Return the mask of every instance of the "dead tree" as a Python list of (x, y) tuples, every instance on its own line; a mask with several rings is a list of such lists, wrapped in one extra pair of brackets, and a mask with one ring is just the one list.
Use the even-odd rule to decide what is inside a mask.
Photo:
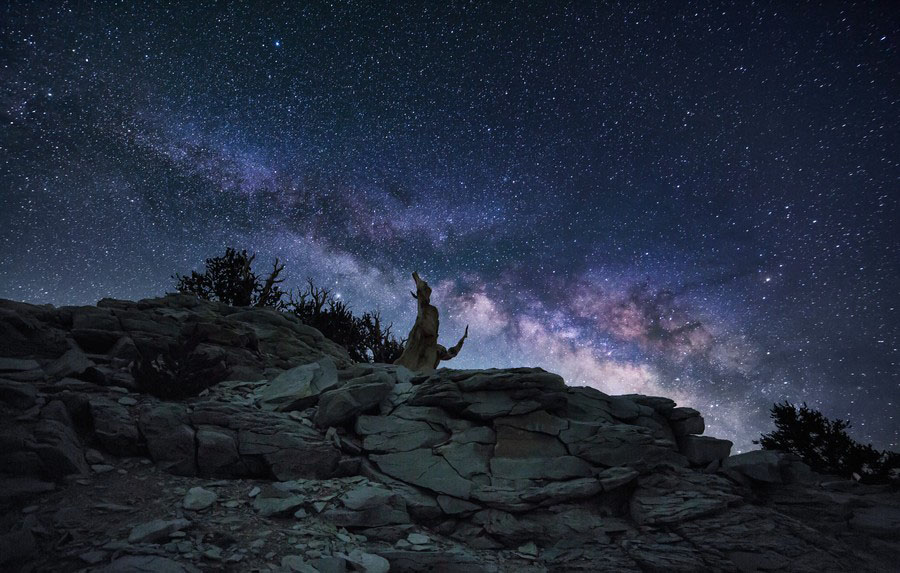
[(441, 360), (449, 360), (458, 355), (468, 334), (468, 326), (456, 345), (448, 349), (438, 343), (439, 314), (437, 308), (430, 304), (431, 288), (415, 271), (412, 275), (416, 285), (416, 292), (411, 292), (412, 296), (416, 299), (418, 308), (417, 317), (408, 337), (403, 353), (394, 363), (404, 366), (413, 371), (422, 372), (429, 372), (435, 370)]
[[(256, 303), (256, 307), (271, 306), (276, 306), (271, 304), (270, 298), (273, 294), (273, 288), (275, 288), (277, 284), (284, 282), (283, 278), (279, 279), (277, 278), (285, 266), (283, 263), (279, 266), (279, 261), (276, 257), (273, 267), (273, 270), (267, 278)], [(283, 291), (278, 291), (281, 293), (278, 298), (283, 295)]]

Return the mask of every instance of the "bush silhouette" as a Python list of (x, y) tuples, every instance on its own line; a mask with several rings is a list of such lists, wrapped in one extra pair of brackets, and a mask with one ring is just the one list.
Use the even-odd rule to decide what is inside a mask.
[(804, 403), (798, 408), (787, 401), (782, 404), (774, 404), (770, 413), (777, 429), (773, 432), (762, 434), (760, 440), (755, 440), (763, 449), (789, 452), (797, 455), (816, 472), (852, 477), (854, 473), (864, 481), (872, 483), (889, 481), (893, 469), (900, 467), (900, 456), (893, 452), (876, 450), (870, 445), (862, 445), (851, 438), (846, 431), (852, 425), (842, 420), (830, 420), (819, 411), (811, 409)]
[[(296, 315), (305, 323), (319, 330), (328, 338), (346, 348), (351, 358), (358, 362), (376, 362), (391, 363), (402, 354), (404, 344), (391, 334), (392, 325), (383, 327), (379, 312), (365, 313), (359, 317), (355, 316), (345, 302), (334, 297), (329, 289), (316, 287), (309, 278), (306, 288), (295, 297), (292, 292), (286, 293), (278, 286), (285, 280), (277, 278), (285, 266), (276, 259), (272, 271), (264, 281), (252, 271), (252, 264), (256, 255), (248, 255), (247, 251), (227, 248), (224, 256), (207, 259), (203, 274), (193, 270), (189, 276), (175, 275), (177, 292), (195, 295), (206, 300), (216, 301), (235, 306), (248, 306), (269, 307)], [(141, 366), (143, 376), (148, 380), (153, 380), (150, 363)], [(164, 382), (150, 382), (154, 387)], [(179, 358), (173, 354), (170, 361)], [(283, 300), (287, 293), (288, 301)]]
[(232, 248), (227, 248), (224, 256), (210, 258), (205, 261), (205, 269), (203, 274), (193, 270), (188, 277), (177, 274), (172, 277), (177, 280), (176, 289), (179, 293), (192, 294), (206, 300), (217, 301), (234, 306), (262, 306), (280, 308), (284, 294), (278, 285), (284, 280), (277, 278), (284, 266), (279, 266), (278, 259), (275, 260), (273, 270), (265, 281), (261, 281), (259, 276), (254, 273), (251, 266), (256, 255), (248, 255), (246, 250), (238, 251)]
[(230, 372), (225, 361), (224, 354), (215, 347), (201, 346), (204, 339), (197, 328), (189, 328), (182, 332), (178, 339), (161, 352), (154, 352), (148, 348), (141, 352), (141, 356), (131, 364), (131, 371), (140, 391), (166, 400), (179, 399), (195, 396), (204, 390), (226, 379)]
[(391, 335), (392, 324), (382, 328), (380, 313), (365, 313), (360, 317), (354, 316), (345, 302), (332, 297), (330, 290), (317, 287), (308, 279), (308, 287), (296, 297), (291, 292), (285, 307), (286, 311), (294, 314), (305, 323), (321, 331), (325, 336), (346, 348), (351, 358), (358, 362), (376, 362), (391, 363), (402, 354), (404, 344)]

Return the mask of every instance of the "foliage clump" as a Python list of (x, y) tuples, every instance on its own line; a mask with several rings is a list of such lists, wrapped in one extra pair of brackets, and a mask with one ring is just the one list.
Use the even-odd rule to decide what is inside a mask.
[(857, 479), (871, 483), (882, 483), (890, 480), (900, 467), (900, 455), (890, 451), (878, 451), (869, 444), (864, 446), (852, 439), (846, 431), (852, 424), (839, 419), (831, 420), (818, 411), (811, 409), (804, 402), (799, 408), (786, 401), (782, 404), (774, 404), (770, 414), (776, 426), (776, 431), (762, 434), (760, 440), (755, 440), (763, 449), (784, 451), (797, 455), (816, 472), (852, 477), (856, 474)]
[(177, 280), (176, 289), (179, 293), (192, 294), (206, 300), (217, 301), (233, 306), (252, 306), (280, 308), (284, 294), (279, 285), (284, 280), (277, 278), (284, 266), (275, 261), (272, 273), (263, 281), (251, 268), (256, 255), (248, 255), (246, 250), (238, 251), (232, 248), (227, 248), (224, 256), (210, 258), (205, 261), (205, 269), (203, 274), (193, 270), (189, 276), (177, 274), (172, 277)]
[(256, 255), (248, 255), (247, 251), (227, 248), (224, 256), (206, 259), (204, 272), (192, 271), (189, 276), (175, 274), (177, 292), (196, 295), (205, 300), (216, 301), (235, 306), (248, 306), (267, 307), (296, 315), (303, 322), (321, 331), (323, 335), (346, 348), (351, 358), (358, 362), (372, 362), (391, 363), (403, 353), (403, 343), (391, 334), (392, 325), (383, 326), (379, 312), (367, 312), (359, 316), (354, 315), (346, 303), (332, 295), (332, 291), (316, 287), (310, 279), (306, 288), (295, 297), (292, 292), (285, 293), (279, 285), (285, 280), (278, 278), (285, 266), (276, 259), (272, 271), (265, 280), (253, 272), (252, 265)]
[(196, 396), (205, 389), (219, 383), (227, 378), (230, 372), (225, 360), (224, 352), (216, 346), (202, 344), (204, 339), (197, 328), (191, 328), (183, 332), (176, 341), (172, 342), (160, 353), (146, 348), (131, 365), (131, 372), (140, 391), (165, 400), (176, 400)]
[(358, 362), (372, 362), (391, 363), (403, 353), (403, 344), (391, 334), (392, 325), (382, 326), (380, 314), (376, 312), (367, 312), (358, 317), (351, 312), (349, 306), (343, 301), (333, 297), (330, 290), (323, 288), (317, 288), (309, 278), (308, 287), (295, 298), (291, 292), (285, 310), (295, 315), (303, 322), (321, 331), (325, 336), (346, 348), (351, 358)]

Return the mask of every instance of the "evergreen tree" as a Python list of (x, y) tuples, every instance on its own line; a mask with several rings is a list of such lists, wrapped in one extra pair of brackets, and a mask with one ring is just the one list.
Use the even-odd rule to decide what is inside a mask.
[(760, 440), (753, 441), (765, 449), (782, 451), (796, 454), (816, 472), (840, 475), (850, 477), (855, 474), (865, 481), (872, 482), (888, 481), (892, 471), (900, 466), (900, 456), (893, 452), (876, 450), (870, 444), (862, 445), (851, 438), (847, 432), (851, 424), (840, 419), (830, 420), (819, 411), (811, 409), (804, 403), (798, 408), (787, 401), (782, 404), (774, 404), (770, 414), (777, 428), (774, 432), (762, 434)]

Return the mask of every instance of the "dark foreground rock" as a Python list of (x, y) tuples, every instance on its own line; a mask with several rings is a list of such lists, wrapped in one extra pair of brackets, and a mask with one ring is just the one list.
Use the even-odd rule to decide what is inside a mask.
[[(889, 571), (900, 555), (896, 537), (900, 508), (897, 491), (816, 475), (791, 455), (759, 451), (729, 457), (731, 442), (700, 435), (706, 427), (700, 413), (661, 397), (607, 395), (593, 388), (568, 388), (560, 376), (538, 369), (446, 370), (420, 376), (394, 365), (351, 364), (344, 351), (307, 326), (269, 309), (238, 309), (179, 295), (137, 302), (103, 301), (96, 307), (47, 307), (0, 301), (0, 330), (6, 342), (0, 350), (0, 505), (0, 570), (62, 571), (484, 571)], [(170, 403), (139, 392), (128, 365), (139, 355), (161, 351), (188, 329), (202, 334), (202, 353), (224, 363), (232, 376), (195, 397)]]

